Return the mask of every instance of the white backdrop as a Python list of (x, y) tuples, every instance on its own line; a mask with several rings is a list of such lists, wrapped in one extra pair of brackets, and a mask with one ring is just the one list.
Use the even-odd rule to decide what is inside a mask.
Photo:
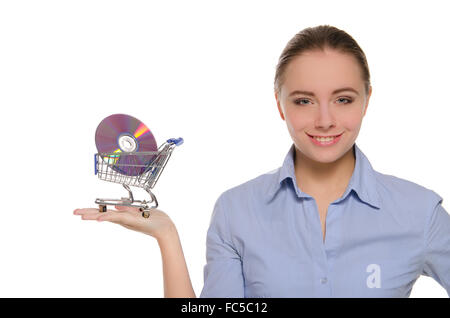
[[(94, 175), (95, 129), (103, 118), (114, 113), (125, 113), (141, 119), (152, 131), (159, 144), (172, 137), (184, 137), (185, 143), (176, 149), (154, 190), (162, 210), (169, 214), (177, 225), (195, 292), (199, 297), (203, 284), (206, 234), (215, 201), (223, 191), (280, 166), (292, 142), (285, 126), (278, 113), (273, 92), (273, 80), (277, 59), (289, 39), (304, 27), (329, 24), (345, 30), (355, 38), (367, 55), (372, 79), (373, 93), (357, 142), (376, 170), (412, 181), (435, 191), (444, 198), (443, 207), (450, 212), (447, 200), (450, 196), (448, 159), (449, 115), (448, 83), (450, 47), (447, 39), (450, 26), (444, 1), (379, 1), (371, 6), (361, 1), (22, 1), (0, 1), (0, 75), (2, 198), (0, 226), (0, 297), (163, 297), (162, 262), (156, 239), (108, 222), (83, 221), (72, 213), (75, 208), (94, 207), (96, 197), (119, 197), (127, 194), (120, 185), (101, 181)], [(445, 290), (431, 278), (422, 276), (415, 284), (411, 297), (447, 297)], [(137, 199), (147, 198), (142, 189), (134, 191)]]

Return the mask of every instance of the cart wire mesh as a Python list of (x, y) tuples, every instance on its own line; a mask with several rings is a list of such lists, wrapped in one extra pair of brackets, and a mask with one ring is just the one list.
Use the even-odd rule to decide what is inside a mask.
[[(184, 143), (181, 137), (176, 139), (174, 138), (169, 139), (159, 147), (157, 151), (137, 152), (118, 152), (96, 153), (94, 157), (95, 163), (95, 173), (99, 179), (110, 182), (122, 184), (128, 190), (130, 197), (128, 203), (122, 204), (131, 206), (134, 201), (129, 185), (145, 189), (151, 195), (152, 199), (156, 199), (150, 190), (155, 186), (171, 155), (175, 147)], [(124, 202), (120, 200), (106, 199), (110, 201)], [(97, 199), (96, 203), (105, 201), (101, 199)], [(145, 203), (148, 201), (135, 201)], [(112, 202), (104, 204), (114, 204)], [(146, 208), (145, 204), (141, 207)]]

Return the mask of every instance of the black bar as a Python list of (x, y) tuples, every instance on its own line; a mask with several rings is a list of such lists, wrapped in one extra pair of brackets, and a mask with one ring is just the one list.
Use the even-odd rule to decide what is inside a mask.
[(403, 317), (406, 312), (417, 313), (423, 306), (427, 311), (432, 308), (433, 312), (439, 312), (439, 307), (442, 307), (444, 313), (448, 311), (450, 303), (450, 298), (371, 298), (328, 298), (324, 299), (318, 298), (196, 298), (192, 299), (182, 298), (1, 298), (0, 303), (4, 313), (6, 309), (10, 309), (17, 315), (27, 310), (31, 310), (35, 315), (40, 314), (57, 313), (83, 316), (97, 312), (103, 315), (108, 312), (115, 314), (131, 315), (137, 311), (143, 311), (149, 315), (160, 313), (164, 315), (173, 315), (180, 316), (192, 314), (211, 317), (217, 317), (227, 315), (255, 314), (268, 316), (274, 314), (289, 313), (289, 316), (300, 316), (323, 315), (326, 311), (331, 314), (342, 313), (351, 316), (362, 316), (379, 314), (383, 317), (388, 315), (391, 308), (402, 310)]

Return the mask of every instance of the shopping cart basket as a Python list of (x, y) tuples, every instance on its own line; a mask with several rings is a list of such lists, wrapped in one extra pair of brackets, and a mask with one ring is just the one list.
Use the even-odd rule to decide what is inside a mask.
[[(125, 152), (103, 153), (96, 153), (94, 157), (95, 161), (95, 174), (102, 180), (122, 184), (124, 188), (128, 191), (128, 197), (123, 197), (120, 199), (96, 199), (95, 203), (99, 205), (99, 212), (107, 212), (107, 205), (112, 205), (136, 207), (141, 211), (143, 217), (148, 218), (150, 209), (158, 207), (158, 202), (151, 190), (155, 185), (158, 180), (168, 161), (174, 148), (183, 143), (183, 138), (176, 138), (169, 139), (159, 147), (157, 151), (148, 152)], [(130, 186), (142, 188), (150, 195), (150, 200), (135, 200), (132, 193)], [(150, 202), (154, 205), (149, 206)]]

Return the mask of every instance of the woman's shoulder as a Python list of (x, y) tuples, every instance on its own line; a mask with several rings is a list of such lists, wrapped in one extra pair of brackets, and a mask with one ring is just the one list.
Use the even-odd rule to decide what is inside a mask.
[(392, 175), (375, 171), (375, 176), (377, 180), (378, 190), (381, 198), (390, 198), (397, 199), (403, 202), (407, 202), (410, 204), (429, 204), (434, 205), (440, 202), (444, 199), (432, 189), (413, 181), (407, 179)]
[(244, 200), (248, 201), (249, 199), (258, 198), (263, 198), (267, 193), (270, 187), (276, 182), (277, 182), (278, 174), (280, 167), (266, 172), (259, 175), (246, 181), (237, 184), (223, 191), (220, 197), (224, 197), (228, 200), (235, 202)]

